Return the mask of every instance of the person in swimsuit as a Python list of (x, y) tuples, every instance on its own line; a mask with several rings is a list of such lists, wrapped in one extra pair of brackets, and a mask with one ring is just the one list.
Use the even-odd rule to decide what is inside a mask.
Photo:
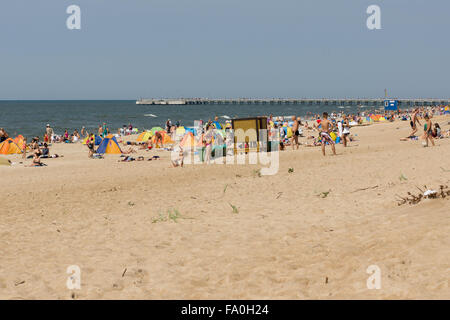
[(23, 156), (22, 154), (23, 159), (26, 159), (27, 155), (26, 156), (27, 150), (27, 140), (26, 136), (23, 140), (22, 151), (23, 149)]
[(162, 147), (163, 145), (163, 138), (160, 132), (156, 131), (158, 132), (155, 132), (155, 144), (157, 148)]
[(206, 128), (206, 132), (204, 136), (204, 142), (203, 140), (205, 147), (205, 156), (204, 161), (206, 164), (210, 164), (211, 160), (212, 144), (213, 133), (212, 126), (211, 124), (208, 124)]
[(343, 129), (341, 138), (342, 138), (343, 143), (344, 147), (347, 147), (347, 139), (350, 133), (350, 128), (349, 121), (347, 117), (348, 116), (344, 116), (344, 118), (342, 122), (342, 125)]
[(178, 158), (174, 160), (171, 161), (173, 167), (179, 167), (177, 166), (183, 167), (184, 161), (184, 153), (182, 148), (180, 146), (179, 149)]
[(433, 138), (440, 138), (441, 136), (441, 129), (438, 123), (435, 123), (434, 126), (432, 133)]
[(417, 122), (420, 126), (421, 124), (419, 120), (418, 121), (418, 116), (419, 110), (420, 109), (416, 108), (413, 113), (411, 117), (410, 125), (412, 129), (412, 131), (410, 135), (407, 138), (414, 136), (418, 129), (417, 128), (416, 124)]
[(103, 138), (107, 136), (108, 134), (108, 129), (105, 122), (104, 121), (102, 128), (102, 136)]
[(321, 140), (321, 144), (323, 156), (325, 156), (325, 145), (327, 141), (330, 145), (332, 149), (334, 155), (336, 155), (335, 146), (335, 144), (329, 133), (330, 132), (332, 128), (332, 124), (328, 119), (328, 114), (329, 113), (325, 112), (323, 114), (323, 118), (321, 122), (320, 136)]
[(89, 152), (88, 153), (88, 157), (92, 159), (95, 152), (94, 145), (95, 147), (95, 139), (93, 134), (92, 133), (88, 139), (88, 140), (87, 144)]
[(299, 123), (296, 117), (294, 116), (292, 116), (293, 125), (292, 130), (293, 134), (291, 139), (292, 149), (294, 150), (295, 145), (296, 147), (297, 151), (299, 149), (299, 145), (298, 138), (300, 134), (299, 133)]
[(428, 141), (430, 140), (433, 146), (435, 146), (433, 135), (433, 129), (431, 120), (428, 115), (427, 113), (424, 118), (426, 122), (424, 125), (424, 136), (425, 142), (424, 147), (428, 147)]

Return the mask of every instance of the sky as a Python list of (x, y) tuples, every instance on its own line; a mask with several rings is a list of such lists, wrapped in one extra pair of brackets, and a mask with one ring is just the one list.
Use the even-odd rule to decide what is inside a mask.
[[(231, 98), (237, 97), (354, 98), (382, 98), (386, 87), (391, 98), (449, 98), (450, 55), (449, 24), (450, 0), (440, 0), (194, 0), (11, 0), (0, 2), (0, 100), (17, 99), (45, 100), (84, 99), (123, 99), (185, 97)], [(81, 30), (69, 30), (65, 24), (69, 15), (65, 12), (69, 5), (78, 5), (81, 9)], [(365, 12), (370, 4), (381, 7), (381, 30), (369, 30), (365, 24), (369, 15)]]

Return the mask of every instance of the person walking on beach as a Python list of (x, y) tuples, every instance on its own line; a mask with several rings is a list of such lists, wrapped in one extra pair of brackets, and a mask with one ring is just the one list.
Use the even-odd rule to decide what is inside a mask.
[(54, 133), (52, 127), (51, 129), (50, 124), (47, 124), (46, 127), (46, 132), (48, 139), (49, 143), (52, 143), (53, 133)]
[(293, 134), (291, 139), (292, 149), (294, 150), (295, 145), (296, 147), (297, 151), (299, 149), (299, 145), (298, 138), (300, 134), (299, 133), (299, 122), (296, 117), (297, 116), (292, 116), (293, 125), (292, 130)]
[(412, 131), (410, 135), (407, 138), (413, 137), (417, 131), (418, 130), (417, 127), (416, 123), (420, 125), (421, 125), (420, 121), (418, 120), (418, 116), (419, 110), (420, 109), (416, 108), (413, 113), (411, 117), (410, 125), (412, 129)]
[(347, 116), (344, 116), (342, 123), (342, 127), (343, 127), (341, 138), (343, 142), (344, 147), (347, 147), (347, 137), (349, 136), (350, 132), (350, 128), (349, 121)]
[(325, 144), (328, 142), (330, 145), (334, 155), (336, 155), (335, 146), (335, 144), (333, 140), (330, 135), (330, 131), (331, 131), (333, 125), (328, 119), (328, 113), (324, 111), (323, 115), (323, 119), (321, 121), (320, 136), (321, 140), (321, 144), (323, 156), (325, 156)]
[(212, 142), (213, 134), (212, 125), (208, 124), (206, 128), (206, 132), (204, 136), (205, 154), (205, 162), (206, 164), (210, 164), (211, 159), (212, 147)]
[(169, 135), (170, 133), (170, 131), (172, 124), (170, 119), (169, 118), (166, 122), (166, 131)]
[(433, 146), (435, 146), (433, 135), (433, 129), (432, 122), (427, 113), (424, 117), (425, 122), (427, 122), (424, 125), (424, 138), (425, 142), (424, 147), (428, 147), (428, 141), (430, 140)]
[(105, 122), (104, 121), (102, 128), (102, 137), (105, 138), (108, 134), (108, 129)]

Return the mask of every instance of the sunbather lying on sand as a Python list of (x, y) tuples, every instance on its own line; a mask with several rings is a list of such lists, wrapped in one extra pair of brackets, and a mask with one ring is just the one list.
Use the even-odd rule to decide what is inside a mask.
[(183, 167), (184, 161), (184, 153), (182, 148), (180, 146), (179, 149), (178, 158), (174, 160), (171, 161), (173, 167), (179, 167), (177, 166)]
[(127, 154), (136, 153), (137, 151), (133, 148), (131, 146), (127, 149), (122, 151), (123, 154)]
[(46, 166), (45, 164), (41, 163), (40, 159), (41, 155), (41, 153), (39, 149), (37, 149), (34, 153), (32, 163), (26, 167), (35, 167)]

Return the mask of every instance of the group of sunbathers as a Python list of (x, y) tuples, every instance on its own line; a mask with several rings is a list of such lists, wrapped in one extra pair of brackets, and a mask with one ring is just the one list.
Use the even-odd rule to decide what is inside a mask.
[[(136, 158), (130, 156), (126, 156), (122, 155), (123, 159), (117, 161), (119, 162), (123, 162), (140, 161), (145, 161), (145, 157), (144, 156), (140, 156)], [(149, 158), (148, 157), (147, 161), (160, 160), (160, 157), (158, 156), (153, 156)]]

